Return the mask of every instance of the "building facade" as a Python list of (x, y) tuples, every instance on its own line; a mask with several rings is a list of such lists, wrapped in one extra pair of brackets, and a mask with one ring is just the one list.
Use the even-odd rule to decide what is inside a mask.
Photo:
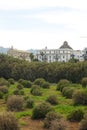
[(30, 53), (26, 51), (19, 50), (13, 49), (13, 47), (9, 49), (7, 53), (7, 55), (11, 56), (15, 58), (23, 59), (24, 60), (31, 61), (30, 57)]
[(40, 61), (45, 61), (49, 63), (50, 62), (58, 62), (56, 61), (61, 62), (67, 62), (72, 58), (74, 58), (80, 61), (83, 61), (83, 55), (82, 51), (78, 50), (74, 50), (69, 46), (67, 41), (64, 41), (63, 45), (58, 49), (48, 49), (46, 48), (41, 50), (37, 50), (36, 54), (36, 58)]

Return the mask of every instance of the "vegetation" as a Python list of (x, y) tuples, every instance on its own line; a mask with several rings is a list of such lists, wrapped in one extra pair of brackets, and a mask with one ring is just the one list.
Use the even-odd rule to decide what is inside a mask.
[(67, 79), (72, 82), (75, 83), (81, 82), (81, 80), (82, 78), (87, 76), (87, 62), (85, 61), (86, 62), (82, 62), (70, 63), (72, 62), (64, 63), (56, 62), (52, 63), (38, 62), (33, 62), (29, 63), (28, 61), (21, 60), (14, 58), (10, 57), (6, 55), (1, 54), (0, 57), (0, 77), (4, 77), (6, 79), (12, 78), (16, 80), (22, 79), (31, 81), (35, 81), (38, 78), (43, 78), (47, 81), (51, 83), (58, 83), (59, 80), (63, 79)]
[(75, 110), (74, 110), (70, 113), (68, 114), (67, 119), (72, 122), (79, 121), (81, 121), (83, 119), (84, 113), (82, 109), (77, 109)]
[(37, 106), (33, 109), (32, 118), (35, 119), (41, 119), (45, 118), (46, 114), (50, 111), (51, 111), (51, 107), (50, 104), (43, 102), (45, 103), (42, 103)]
[(23, 102), (24, 104), (23, 99), (21, 96), (17, 96), (13, 95), (9, 97), (8, 96), (7, 105), (8, 110), (13, 111), (19, 111), (23, 109)]
[(47, 99), (48, 102), (53, 105), (57, 105), (58, 104), (58, 100), (56, 96), (57, 95), (50, 95)]
[(53, 111), (49, 112), (48, 112), (44, 121), (44, 127), (46, 128), (50, 128), (51, 126), (52, 121), (57, 119), (61, 119), (62, 118), (61, 114), (57, 113)]
[(20, 130), (17, 119), (15, 117), (12, 113), (8, 112), (7, 112), (0, 114), (0, 130)]
[[(83, 119), (83, 111), (86, 112), (87, 108), (87, 87), (86, 83), (87, 71), (87, 62), (80, 62), (58, 63), (60, 62), (51, 63), (31, 62), (25, 61), (10, 57), (1, 54), (0, 57), (0, 113), (5, 112), (9, 110), (14, 112), (16, 117), (20, 119), (20, 123), (23, 116), (29, 116), (35, 119), (44, 119), (45, 117), (44, 123), (45, 121), (44, 126), (45, 126), (51, 130), (57, 129), (65, 130), (65, 123), (67, 127), (67, 122), (63, 119), (67, 117), (69, 121), (75, 121), (73, 122), (79, 121), (82, 119), (80, 127), (81, 130), (87, 128), (85, 123), (87, 119), (84, 117)], [(62, 118), (60, 118), (61, 116), (62, 114)]]
[(87, 130), (87, 113), (83, 116), (85, 117), (81, 120), (79, 130)]

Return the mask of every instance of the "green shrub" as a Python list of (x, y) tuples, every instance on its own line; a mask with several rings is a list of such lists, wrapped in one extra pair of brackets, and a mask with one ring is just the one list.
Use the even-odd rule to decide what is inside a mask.
[(17, 119), (15, 117), (12, 113), (5, 112), (5, 113), (0, 114), (0, 130), (20, 130)]
[(53, 105), (57, 105), (58, 104), (58, 100), (56, 95), (50, 95), (47, 99), (47, 101)]
[(16, 81), (12, 78), (8, 79), (8, 81), (10, 84), (14, 84), (15, 82)]
[(20, 90), (23, 89), (23, 85), (19, 84), (18, 83), (16, 87), (18, 87), (16, 88)]
[(86, 87), (87, 85), (87, 77), (83, 77), (85, 78), (82, 78), (81, 85), (82, 83), (82, 87)]
[(20, 79), (19, 82), (21, 84), (26, 88), (30, 88), (32, 86), (32, 82), (27, 80)]
[(0, 78), (0, 86), (6, 86), (4, 85), (9, 86), (10, 84), (6, 79), (2, 78)]
[(81, 104), (82, 105), (87, 105), (87, 91), (85, 90), (78, 90), (74, 92), (72, 97), (75, 105)]
[(37, 78), (34, 82), (35, 86), (36, 85), (42, 86), (43, 82), (45, 82), (45, 79), (41, 78)]
[(66, 87), (70, 85), (70, 83), (67, 79), (63, 79), (59, 81), (57, 85), (57, 90), (62, 91), (64, 87)]
[(62, 91), (62, 95), (66, 97), (67, 98), (72, 98), (72, 96), (75, 90), (75, 88), (71, 87), (64, 87)]
[(23, 90), (20, 90), (19, 93), (19, 95), (24, 95), (25, 94)]
[(56, 119), (52, 121), (50, 128), (50, 130), (67, 130), (68, 125), (67, 124), (66, 120), (62, 119), (58, 120), (60, 119)]
[(8, 93), (8, 88), (5, 86), (0, 86), (0, 91), (5, 94)]
[(0, 99), (3, 99), (3, 92), (0, 91)]
[(23, 107), (24, 101), (22, 96), (21, 96), (11, 95), (13, 96), (9, 96), (7, 100), (7, 106), (8, 110), (13, 111), (19, 111), (23, 109)]
[(41, 119), (45, 118), (46, 114), (50, 111), (52, 110), (52, 109), (49, 103), (44, 103), (46, 102), (42, 103), (38, 105), (33, 109), (32, 116), (33, 119), (40, 119), (43, 118)]
[(84, 113), (81, 109), (77, 109), (75, 110), (74, 110), (70, 113), (68, 114), (67, 119), (72, 122), (78, 121), (76, 122), (81, 121), (82, 117), (83, 119)]
[(79, 126), (79, 130), (87, 130), (87, 112), (84, 116), (84, 117), (81, 121)]
[(42, 88), (50, 88), (50, 83), (48, 82), (43, 82), (41, 85)]
[(58, 113), (56, 113), (53, 111), (49, 112), (48, 112), (44, 121), (44, 127), (46, 128), (50, 128), (52, 121), (56, 119), (61, 119), (63, 117)]
[(26, 101), (26, 107), (29, 108), (33, 108), (34, 104), (34, 100), (32, 98), (28, 98)]
[(13, 91), (13, 94), (16, 95), (20, 95), (20, 91), (17, 89)]
[(41, 96), (42, 94), (40, 87), (36, 85), (33, 85), (30, 92), (31, 92), (32, 95), (37, 96)]

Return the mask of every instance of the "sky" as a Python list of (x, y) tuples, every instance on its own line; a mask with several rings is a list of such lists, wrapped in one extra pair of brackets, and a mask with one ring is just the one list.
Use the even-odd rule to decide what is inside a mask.
[(62, 45), (64, 41), (67, 41), (70, 46), (74, 49), (77, 50), (81, 50), (87, 47), (87, 0), (0, 0), (0, 46), (6, 47), (10, 47), (12, 46), (16, 49), (22, 50), (35, 49), (42, 49), (46, 47), (49, 49), (57, 49)]

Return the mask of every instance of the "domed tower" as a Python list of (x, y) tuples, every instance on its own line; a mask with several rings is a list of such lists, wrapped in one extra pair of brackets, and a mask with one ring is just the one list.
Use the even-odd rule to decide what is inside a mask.
[(61, 45), (59, 49), (71, 49), (74, 50), (69, 46), (67, 41), (64, 41), (62, 47)]
[(69, 46), (67, 41), (64, 41), (62, 46), (60, 46), (59, 51), (60, 58), (59, 61), (66, 62), (68, 62), (70, 60), (72, 52), (73, 52), (73, 49)]

